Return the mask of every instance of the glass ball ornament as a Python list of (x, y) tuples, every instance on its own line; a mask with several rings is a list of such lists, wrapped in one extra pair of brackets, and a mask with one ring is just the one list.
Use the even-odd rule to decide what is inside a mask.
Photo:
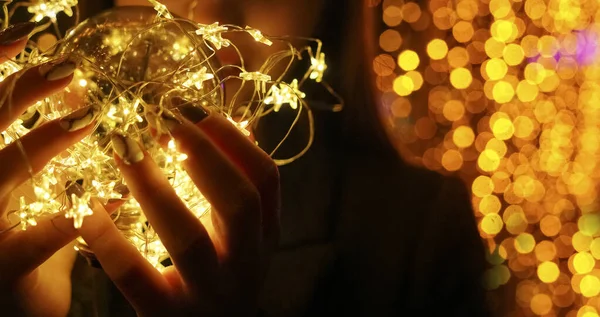
[[(151, 7), (119, 7), (107, 11), (85, 21), (70, 31), (55, 51), (56, 58), (72, 59), (79, 63), (72, 82), (64, 94), (62, 102), (51, 110), (63, 115), (84, 107), (93, 113), (95, 124), (94, 132), (70, 151), (74, 164), (64, 169), (68, 183), (106, 204), (115, 199), (122, 199), (126, 201), (113, 216), (117, 226), (134, 245), (157, 267), (169, 256), (152, 228), (147, 222), (139, 205), (133, 198), (127, 196), (127, 188), (114, 162), (110, 137), (114, 133), (126, 134), (142, 144), (157, 164), (161, 167), (179, 195), (189, 208), (199, 217), (207, 212), (210, 206), (193, 184), (178, 162), (184, 159), (171, 141), (166, 148), (157, 142), (158, 136), (169, 133), (161, 124), (161, 117), (166, 111), (175, 113), (185, 108), (202, 106), (219, 112), (222, 101), (222, 88), (215, 74), (219, 66), (213, 50), (195, 34), (194, 22), (188, 20), (160, 18)], [(94, 256), (81, 240), (77, 248), (94, 264)], [(66, 191), (68, 197), (70, 192), (68, 184)]]

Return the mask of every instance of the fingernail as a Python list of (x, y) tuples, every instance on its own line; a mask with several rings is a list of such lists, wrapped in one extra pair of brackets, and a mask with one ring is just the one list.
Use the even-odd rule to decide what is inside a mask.
[(121, 194), (122, 197), (129, 195), (130, 191), (128, 187), (127, 186), (123, 184), (119, 184), (114, 187), (113, 190), (118, 193)]
[(112, 145), (115, 152), (124, 162), (125, 164), (130, 165), (142, 161), (144, 158), (144, 154), (139, 144), (134, 140), (124, 135), (118, 134), (113, 134), (111, 137)]
[(160, 116), (157, 115), (151, 112), (146, 113), (146, 118), (150, 126), (154, 128), (161, 133), (173, 132), (176, 128), (182, 124), (182, 121), (179, 119), (168, 110), (163, 110)]
[(194, 123), (197, 123), (208, 117), (209, 114), (207, 110), (206, 110), (200, 106), (195, 105), (187, 103), (177, 108), (183, 117), (184, 117), (188, 120)]
[(46, 80), (50, 81), (54, 81), (65, 78), (71, 75), (76, 70), (77, 65), (74, 61), (67, 59), (61, 60), (42, 65), (39, 69), (41, 75), (45, 77)]
[(95, 116), (94, 109), (90, 106), (88, 106), (77, 110), (66, 116), (60, 119), (59, 123), (61, 127), (65, 130), (70, 132), (77, 131), (86, 127), (92, 122)]
[(67, 197), (70, 201), (73, 194), (77, 196), (77, 197), (81, 197), (84, 193), (85, 191), (83, 187), (78, 182), (68, 181), (67, 181), (65, 186), (65, 190), (67, 195)]
[(1, 31), (0, 32), (0, 46), (4, 46), (12, 44), (20, 40), (26, 39), (35, 28), (36, 23), (32, 22), (23, 22), (25, 23), (20, 23), (12, 25)]
[(22, 126), (30, 130), (35, 128), (36, 127), (41, 123), (43, 118), (39, 111), (30, 108), (27, 112), (19, 117), (22, 121)]
[(160, 117), (161, 117), (162, 121), (161, 121), (167, 129), (171, 132), (173, 132), (179, 126), (182, 124), (182, 121), (175, 117), (171, 112), (167, 111), (163, 111), (163, 112)]

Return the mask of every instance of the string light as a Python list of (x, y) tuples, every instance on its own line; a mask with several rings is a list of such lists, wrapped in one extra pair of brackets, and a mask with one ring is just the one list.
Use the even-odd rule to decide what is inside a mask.
[(49, 17), (52, 21), (56, 21), (56, 17), (58, 13), (63, 12), (69, 17), (73, 16), (73, 11), (72, 7), (76, 6), (78, 2), (77, 0), (38, 0), (28, 5), (28, 11), (33, 14), (33, 20), (37, 22), (42, 21), (45, 17)]
[(305, 94), (298, 89), (298, 80), (294, 79), (291, 84), (288, 85), (284, 83), (280, 83), (279, 88), (275, 85), (271, 86), (268, 96), (264, 100), (265, 104), (272, 105), (274, 106), (273, 111), (278, 112), (283, 104), (289, 104), (292, 109), (297, 109), (299, 101), (299, 99), (305, 98)]
[[(39, 218), (60, 213), (73, 221), (74, 227), (79, 228), (92, 213), (90, 206), (93, 199), (104, 205), (111, 200), (122, 200), (123, 204), (113, 216), (116, 225), (130, 241), (159, 270), (168, 254), (134, 197), (128, 197), (127, 186), (115, 163), (110, 138), (114, 134), (126, 135), (141, 144), (160, 168), (186, 206), (200, 219), (210, 212), (210, 205), (194, 184), (182, 164), (188, 157), (179, 152), (169, 132), (169, 120), (177, 120), (185, 105), (194, 107), (203, 106), (223, 115), (245, 135), (251, 136), (250, 128), (260, 117), (279, 110), (284, 103), (299, 113), (303, 109), (310, 111), (301, 87), (308, 76), (320, 82), (326, 67), (320, 41), (312, 39), (310, 44), (318, 47), (316, 56), (310, 46), (296, 48), (280, 39), (290, 49), (268, 56), (262, 69), (273, 69), (279, 59), (272, 56), (288, 56), (293, 60), (305, 53), (314, 62), (301, 81), (295, 79), (289, 83), (272, 79), (272, 74), (248, 70), (238, 65), (218, 65), (214, 51), (226, 47), (235, 47), (235, 43), (223, 37), (229, 32), (243, 32), (253, 37), (257, 43), (271, 46), (275, 40), (248, 26), (244, 28), (233, 25), (222, 26), (217, 22), (206, 25), (174, 17), (163, 4), (155, 0), (148, 0), (154, 9), (135, 8), (139, 20), (120, 19), (121, 11), (129, 8), (116, 8), (75, 27), (63, 38), (47, 51), (54, 55), (43, 51), (32, 42), (18, 58), (0, 65), (0, 81), (19, 71), (50, 60), (66, 56), (80, 62), (71, 85), (62, 93), (38, 102), (23, 116), (2, 133), (2, 147), (17, 142), (35, 126), (25, 126), (26, 118), (39, 118), (39, 122), (52, 120), (78, 109), (81, 113), (79, 125), (94, 123), (94, 132), (55, 158), (29, 181), (34, 193), (33, 197), (19, 197), (20, 208), (15, 212), (23, 230), (36, 225)], [(50, 26), (57, 23), (54, 17), (61, 12), (71, 15), (76, 2), (63, 0), (27, 3), (36, 21), (50, 16), (51, 22), (43, 32), (50, 32)], [(229, 101), (221, 91), (229, 79), (253, 83), (254, 91), (249, 100), (239, 100), (240, 92), (231, 94), (239, 97)], [(240, 75), (219, 79), (219, 71), (227, 67), (238, 69)], [(81, 185), (82, 193), (68, 195), (64, 184)], [(91, 252), (80, 238), (77, 248), (87, 255)], [(246, 105), (243, 115), (232, 116), (239, 104)], [(294, 157), (276, 162), (290, 162), (303, 154), (304, 150)], [(165, 146), (157, 140), (165, 136), (169, 138)]]
[(231, 43), (229, 40), (223, 38), (222, 35), (223, 33), (228, 31), (228, 28), (224, 26), (220, 26), (218, 21), (210, 25), (206, 25), (200, 24), (196, 32), (197, 35), (202, 35), (205, 40), (210, 42), (214, 45), (215, 49), (219, 50), (223, 47), (229, 47)]

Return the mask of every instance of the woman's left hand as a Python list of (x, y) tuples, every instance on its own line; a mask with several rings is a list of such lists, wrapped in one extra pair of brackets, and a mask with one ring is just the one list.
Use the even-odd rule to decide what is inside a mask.
[(105, 271), (141, 316), (256, 316), (258, 295), (270, 253), (279, 241), (279, 178), (277, 168), (268, 155), (251, 142), (221, 115), (206, 115), (196, 125), (184, 119), (164, 118), (180, 150), (189, 156), (184, 165), (195, 184), (212, 205), (210, 220), (203, 224), (186, 207), (177, 195), (160, 169), (134, 140), (116, 134), (112, 140), (120, 169), (132, 194), (136, 198), (170, 254), (175, 266), (161, 273), (151, 266), (117, 229), (106, 212), (96, 203), (93, 214), (85, 219), (80, 233), (94, 252)]

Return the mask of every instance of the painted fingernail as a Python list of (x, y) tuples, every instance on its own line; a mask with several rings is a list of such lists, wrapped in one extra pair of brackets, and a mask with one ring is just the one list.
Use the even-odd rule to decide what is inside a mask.
[(36, 23), (32, 22), (23, 22), (25, 23), (20, 23), (12, 25), (1, 31), (0, 32), (0, 46), (4, 46), (12, 44), (20, 40), (26, 39), (35, 28)]
[(86, 127), (92, 122), (95, 116), (94, 109), (90, 106), (88, 106), (77, 110), (66, 116), (60, 119), (59, 123), (61, 127), (65, 130), (70, 132), (77, 131)]
[(163, 110), (160, 116), (150, 112), (146, 113), (146, 118), (150, 126), (154, 128), (161, 133), (173, 132), (176, 128), (182, 124), (182, 121), (169, 111), (167, 110)]
[(144, 158), (144, 154), (139, 144), (134, 140), (127, 136), (119, 134), (113, 134), (111, 137), (112, 145), (115, 152), (124, 162), (125, 164), (130, 165), (142, 161)]
[(43, 120), (43, 118), (39, 111), (31, 108), (29, 109), (28, 109), (26, 113), (25, 113), (18, 118), (22, 120), (22, 126), (30, 130), (36, 128)]
[(125, 197), (129, 195), (130, 193), (130, 191), (128, 187), (124, 184), (117, 184), (113, 189), (113, 190), (121, 195), (121, 197)]
[(70, 202), (72, 195), (74, 195), (78, 197), (82, 197), (82, 196), (85, 192), (84, 188), (82, 186), (79, 182), (75, 181), (76, 182), (71, 181), (67, 181), (65, 187), (67, 197)]
[(209, 112), (200, 106), (187, 103), (177, 108), (183, 117), (184, 117), (188, 120), (194, 123), (197, 123), (209, 116)]
[(65, 78), (71, 75), (75, 70), (77, 66), (77, 62), (67, 59), (53, 62), (40, 66), (39, 70), (41, 75), (45, 77), (46, 80), (50, 81), (54, 81)]
[(171, 132), (173, 132), (179, 126), (182, 124), (182, 121), (176, 117), (171, 112), (167, 111), (163, 111), (161, 115), (162, 122), (167, 129)]

